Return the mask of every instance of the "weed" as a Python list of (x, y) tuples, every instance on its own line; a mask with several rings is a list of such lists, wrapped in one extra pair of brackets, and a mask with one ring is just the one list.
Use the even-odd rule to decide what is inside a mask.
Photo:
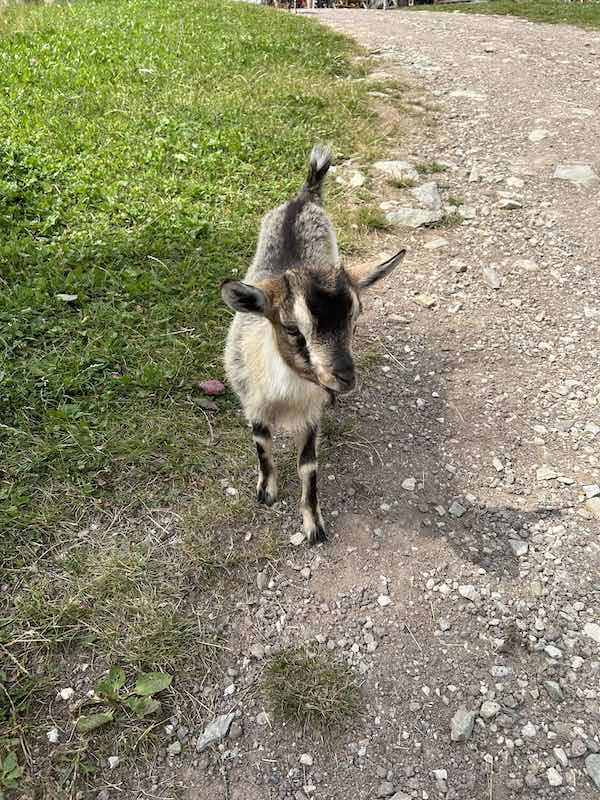
[(443, 229), (451, 228), (462, 224), (463, 218), (457, 213), (452, 213), (446, 214), (437, 222), (433, 223), (429, 226), (430, 228)]
[[(566, 3), (561, 0), (495, 0), (491, 2), (485, 2), (479, 3), (475, 6), (469, 3), (454, 3), (450, 5), (436, 5), (435, 10), (483, 14), (502, 15), (511, 15), (526, 18), (537, 22), (556, 23), (567, 23), (586, 28), (600, 28), (600, 6), (596, 3), (583, 4), (575, 3)], [(431, 10), (433, 6), (415, 5), (412, 10), (418, 11)]]
[(419, 173), (426, 174), (437, 174), (445, 172), (450, 168), (448, 166), (436, 161), (430, 162), (423, 162), (416, 165), (416, 168)]
[(397, 188), (409, 188), (413, 187), (417, 185), (417, 181), (413, 179), (407, 178), (393, 177), (388, 180), (389, 184)]
[(307, 725), (332, 726), (341, 723), (353, 715), (358, 705), (359, 693), (352, 673), (347, 667), (336, 662), (329, 656), (311, 655), (302, 648), (285, 650), (269, 659), (265, 667), (264, 678), (264, 690), (269, 705), (278, 716)]
[(357, 218), (358, 224), (372, 230), (379, 230), (384, 231), (388, 230), (391, 226), (387, 220), (383, 211), (375, 206), (362, 206), (358, 211)]
[(450, 205), (456, 206), (460, 206), (464, 204), (464, 198), (463, 198), (459, 196), (449, 195), (447, 199), (447, 203)]

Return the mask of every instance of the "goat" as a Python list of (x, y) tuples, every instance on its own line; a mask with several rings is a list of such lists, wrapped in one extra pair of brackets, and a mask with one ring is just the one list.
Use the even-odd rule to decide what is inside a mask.
[(239, 399), (252, 430), (258, 457), (257, 501), (270, 507), (277, 499), (277, 478), (272, 453), (272, 433), (277, 427), (295, 435), (298, 448), (298, 470), (302, 485), (301, 508), (306, 539), (311, 544), (327, 539), (317, 493), (317, 452), (320, 417), (324, 406), (338, 395), (351, 392), (356, 381), (351, 341), (362, 309), (361, 292), (388, 274), (401, 262), (406, 252), (402, 250), (364, 275), (355, 275), (340, 264), (335, 231), (323, 207), (323, 184), (331, 163), (331, 150), (317, 145), (311, 151), (307, 181), (295, 198), (269, 212), (263, 219), (255, 256), (243, 281), (225, 280), (221, 286), (221, 295), (226, 305), (236, 312), (228, 333), (224, 358), (227, 377)]

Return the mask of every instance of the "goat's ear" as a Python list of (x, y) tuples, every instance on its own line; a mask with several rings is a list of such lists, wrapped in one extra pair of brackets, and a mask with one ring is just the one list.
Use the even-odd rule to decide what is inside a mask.
[(254, 286), (239, 281), (227, 280), (221, 284), (221, 295), (223, 300), (228, 307), (237, 312), (265, 315), (269, 314), (271, 307), (270, 301), (262, 290)]
[(406, 254), (406, 249), (402, 249), (392, 257), (380, 264), (365, 271), (360, 270), (360, 274), (355, 274), (359, 271), (352, 271), (351, 276), (358, 289), (362, 290), (368, 288), (389, 274), (404, 258)]

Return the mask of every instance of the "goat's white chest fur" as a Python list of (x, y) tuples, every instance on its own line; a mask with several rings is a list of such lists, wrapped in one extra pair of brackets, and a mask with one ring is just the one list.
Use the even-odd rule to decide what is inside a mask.
[(270, 322), (265, 319), (237, 315), (232, 324), (227, 341), (225, 362), (228, 378), (240, 398), (245, 414), (249, 421), (262, 420), (275, 427), (294, 433), (304, 430), (306, 426), (318, 422), (323, 408), (328, 399), (326, 392), (319, 386), (303, 378), (293, 371), (283, 359), (277, 347), (276, 339)]

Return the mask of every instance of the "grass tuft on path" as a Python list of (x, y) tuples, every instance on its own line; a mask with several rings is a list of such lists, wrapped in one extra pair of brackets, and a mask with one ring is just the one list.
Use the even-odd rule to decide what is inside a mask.
[(600, 3), (595, 1), (588, 3), (565, 2), (561, 0), (491, 0), (490, 2), (476, 3), (454, 3), (446, 5), (415, 5), (412, 10), (424, 11), (422, 10), (482, 14), (510, 15), (524, 18), (538, 22), (570, 24), (586, 28), (600, 28)]

